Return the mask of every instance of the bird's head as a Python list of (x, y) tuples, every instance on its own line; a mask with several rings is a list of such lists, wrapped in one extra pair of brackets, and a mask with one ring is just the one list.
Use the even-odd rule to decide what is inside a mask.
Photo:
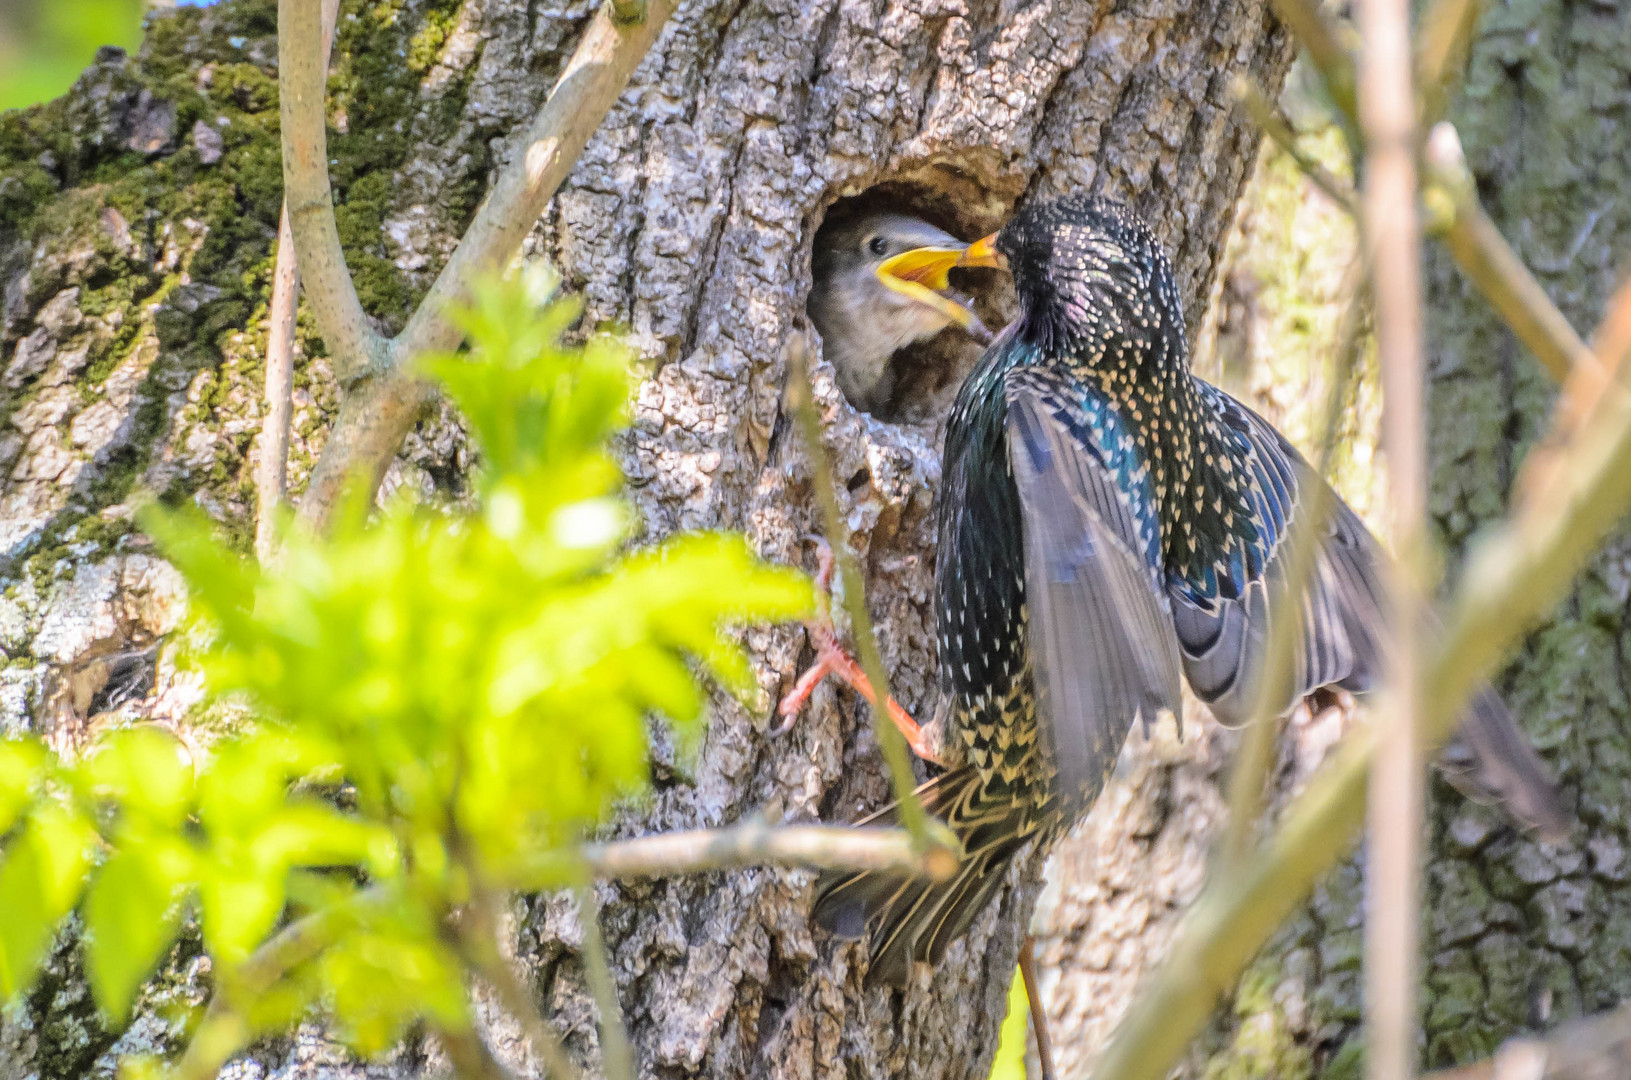
[(1169, 261), (1151, 230), (1120, 204), (1084, 195), (1036, 201), (1021, 209), (1001, 230), (953, 252), (940, 245), (906, 252), (884, 261), (879, 274), (918, 281), (932, 288), (943, 287), (946, 272), (955, 266), (1002, 267), (1012, 272), (1020, 307), (1017, 335), (1051, 350), (1056, 345), (1079, 351), (1099, 346), (1111, 356), (1159, 343), (1177, 343), (1182, 354), (1183, 315)]
[(1086, 195), (1036, 201), (1021, 209), (1000, 231), (970, 246), (963, 258), (963, 265), (1005, 265), (1012, 272), (1020, 307), (1019, 335), (1044, 344), (1147, 344), (1182, 333), (1183, 317), (1169, 261), (1152, 231), (1123, 205)]
[[(925, 336), (953, 323), (980, 338), (984, 329), (970, 307), (942, 294), (949, 286), (946, 274), (963, 252), (967, 244), (923, 220), (903, 214), (881, 212), (864, 215), (823, 233), (812, 258), (816, 279), (837, 283), (857, 297), (870, 297), (873, 306), (894, 306), (912, 312)], [(877, 312), (857, 311), (855, 315), (876, 317)]]

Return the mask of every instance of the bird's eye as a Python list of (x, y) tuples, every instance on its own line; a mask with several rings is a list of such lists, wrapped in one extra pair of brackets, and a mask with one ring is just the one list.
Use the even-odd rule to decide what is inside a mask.
[(889, 248), (888, 241), (880, 235), (875, 235), (868, 242), (868, 247), (872, 254), (879, 256), (885, 255)]

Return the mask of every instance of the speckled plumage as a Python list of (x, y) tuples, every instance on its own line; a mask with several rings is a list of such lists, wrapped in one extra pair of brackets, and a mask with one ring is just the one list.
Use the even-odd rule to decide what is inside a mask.
[[(823, 881), (815, 916), (829, 927), (856, 935), (872, 923), (872, 978), (900, 984), (916, 959), (936, 962), (988, 900), (1015, 851), (1036, 836), (1047, 842), (1092, 806), (1134, 721), (1179, 708), (1179, 671), (1218, 717), (1232, 724), (1249, 720), (1279, 560), (1305, 486), (1324, 483), (1268, 422), (1189, 371), (1181, 310), (1167, 259), (1149, 229), (1120, 206), (1087, 197), (1027, 206), (1001, 231), (995, 244), (1014, 274), (1021, 315), (990, 347), (962, 388), (949, 420), (939, 515), (936, 613), (949, 771), (923, 787), (927, 802), (965, 841), (968, 857), (956, 879), (931, 887), (884, 875), (832, 875)], [(1284, 707), (1322, 685), (1365, 691), (1377, 677), (1383, 627), (1379, 548), (1353, 512), (1338, 501), (1321, 541), (1311, 585), (1295, 618), (1300, 622), (1294, 694)], [(1499, 800), (1523, 823), (1557, 832), (1564, 822), (1548, 774), (1494, 693), (1486, 690), (1473, 703), (1443, 764), (1456, 780)]]

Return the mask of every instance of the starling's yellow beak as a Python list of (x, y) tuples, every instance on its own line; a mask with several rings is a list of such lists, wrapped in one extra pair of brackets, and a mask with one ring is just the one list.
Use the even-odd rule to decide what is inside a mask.
[(879, 264), (876, 270), (878, 278), (887, 287), (944, 314), (950, 320), (968, 330), (976, 319), (972, 312), (937, 291), (949, 288), (948, 271), (961, 264), (966, 252), (961, 248), (925, 247), (908, 251), (892, 257)]
[(990, 267), (1007, 268), (1007, 259), (995, 248), (996, 232), (974, 242), (967, 247), (956, 265), (966, 267)]

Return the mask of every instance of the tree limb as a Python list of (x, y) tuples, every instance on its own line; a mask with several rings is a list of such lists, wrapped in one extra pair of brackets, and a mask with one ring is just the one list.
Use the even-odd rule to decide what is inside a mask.
[(1365, 143), (1362, 240), (1370, 257), (1377, 340), (1384, 394), (1383, 423), (1396, 562), (1388, 575), (1392, 625), (1386, 657), (1388, 708), (1376, 717), (1377, 747), (1369, 778), (1370, 787), (1363, 973), (1367, 1075), (1373, 1080), (1409, 1080), (1414, 1076), (1418, 1025), (1420, 853), (1425, 796), (1425, 767), (1418, 736), (1421, 667), (1417, 653), (1426, 559), (1427, 480), (1420, 229), (1417, 213), (1416, 100), (1413, 92), (1408, 0), (1363, 0), (1358, 6), (1362, 40), (1359, 69), (1359, 119)]
[[(411, 370), (414, 358), (457, 348), (464, 334), (448, 317), (450, 307), (463, 298), (470, 282), (509, 263), (673, 11), (672, 0), (650, 0), (643, 22), (619, 25), (604, 9), (596, 14), (521, 145), (497, 179), (468, 230), (401, 334), (389, 344), (388, 354), (369, 354), (369, 367), (345, 369), (355, 375), (371, 373), (376, 376), (347, 394), (301, 505), (301, 514), (318, 529), (326, 527), (335, 501), (353, 474), (359, 474), (374, 491), (402, 440), (435, 392)], [(326, 319), (340, 320), (341, 311), (313, 308), (320, 327), (333, 348)], [(323, 235), (334, 232), (332, 205), (325, 204)], [(316, 0), (283, 0), (284, 6), (313, 4)], [(347, 275), (343, 286), (354, 304), (355, 294)], [(328, 183), (325, 169), (320, 182), (326, 199)]]
[(336, 376), (346, 385), (369, 371), (383, 368), (388, 356), (388, 341), (373, 329), (361, 306), (344, 258), (334, 216), (326, 147), (326, 55), (323, 49), (323, 0), (280, 0), (278, 29), (280, 115), (286, 205), (300, 269), (308, 283), (307, 298), (331, 356)]
[(1428, 140), (1424, 161), (1430, 186), (1427, 195), (1433, 227), (1457, 263), (1523, 343), (1560, 382), (1576, 367), (1595, 368), (1597, 360), (1482, 209), (1455, 130), (1449, 123), (1436, 124)]
[(916, 850), (909, 834), (902, 829), (812, 825), (772, 825), (757, 816), (726, 828), (667, 833), (606, 843), (587, 843), (578, 850), (582, 862), (595, 877), (624, 880), (673, 876), (764, 865), (798, 866), (824, 870), (851, 870), (906, 871), (942, 881), (954, 874), (959, 860), (956, 852), (937, 846), (922, 854)]
[[(300, 278), (290, 217), (286, 203), (281, 210), (268, 321), (269, 329), (265, 367), (264, 410), (258, 448), (256, 486), (258, 499), (255, 544), (257, 559), (265, 566), (276, 556), (276, 514), (287, 498), (286, 475), (292, 413), (293, 358)], [(326, 71), (331, 53), (340, 0), (323, 0), (321, 49)]]

